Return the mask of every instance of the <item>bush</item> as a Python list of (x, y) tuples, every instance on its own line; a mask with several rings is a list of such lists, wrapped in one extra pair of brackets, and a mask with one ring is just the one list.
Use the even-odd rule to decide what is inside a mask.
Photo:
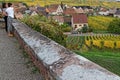
[(61, 25), (61, 28), (63, 32), (71, 32), (71, 26), (69, 26), (69, 25), (65, 23)]
[(58, 24), (52, 20), (46, 19), (46, 17), (42, 16), (28, 16), (24, 17), (21, 21), (28, 25), (29, 26), (33, 29), (48, 37), (60, 44), (64, 46), (66, 46), (66, 37), (63, 33), (60, 26), (58, 25), (60, 24)]
[(110, 23), (108, 27), (108, 31), (112, 33), (119, 34), (120, 34), (120, 19), (117, 18), (112, 21)]
[(88, 26), (84, 26), (83, 28), (82, 26), (81, 32), (84, 33), (88, 32), (89, 29)]

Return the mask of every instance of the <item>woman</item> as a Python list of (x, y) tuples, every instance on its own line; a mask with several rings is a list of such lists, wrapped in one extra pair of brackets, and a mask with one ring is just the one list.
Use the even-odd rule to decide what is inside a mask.
[(4, 17), (5, 24), (5, 28), (6, 32), (8, 32), (7, 27), (7, 19), (6, 10), (8, 6), (7, 7), (7, 3), (3, 3), (2, 6), (3, 9), (1, 10), (3, 11), (2, 14)]
[(14, 16), (14, 9), (12, 3), (8, 3), (8, 9), (7, 7), (6, 12), (8, 16), (7, 20), (7, 24), (8, 36), (13, 36), (13, 32), (12, 23)]

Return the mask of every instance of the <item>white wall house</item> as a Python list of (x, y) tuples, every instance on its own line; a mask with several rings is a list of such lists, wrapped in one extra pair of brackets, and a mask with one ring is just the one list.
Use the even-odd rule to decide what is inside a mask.
[(116, 17), (120, 18), (120, 10), (117, 10), (114, 15), (114, 17)]
[(109, 15), (109, 11), (101, 11), (97, 13), (100, 15), (105, 15), (105, 16)]
[(82, 27), (87, 26), (88, 26), (88, 22), (87, 17), (85, 14), (75, 14), (72, 16), (71, 23), (72, 21), (72, 26), (73, 30), (82, 29)]

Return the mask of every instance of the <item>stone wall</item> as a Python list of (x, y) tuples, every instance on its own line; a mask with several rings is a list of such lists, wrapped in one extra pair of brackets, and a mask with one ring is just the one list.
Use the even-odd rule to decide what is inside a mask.
[(78, 55), (67, 49), (55, 42), (39, 33), (33, 30), (26, 25), (15, 20), (13, 24), (15, 37), (17, 38), (20, 44), (30, 56), (32, 59), (35, 65), (39, 68), (40, 72), (46, 80), (120, 80), (120, 77), (110, 72), (96, 64), (83, 57)]

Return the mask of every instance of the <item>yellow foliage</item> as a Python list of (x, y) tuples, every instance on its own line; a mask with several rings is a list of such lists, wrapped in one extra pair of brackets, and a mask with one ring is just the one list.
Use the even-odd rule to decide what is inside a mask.
[(91, 47), (91, 41), (89, 40), (85, 40), (85, 44), (89, 47)]
[(98, 47), (101, 48), (101, 41), (99, 40), (93, 40), (93, 45)]
[(104, 42), (104, 47), (111, 48), (113, 49), (114, 47), (114, 41), (107, 40), (105, 41)]
[[(90, 27), (94, 30), (107, 30), (107, 28), (109, 24), (114, 18), (112, 17), (98, 16), (89, 16), (88, 19), (88, 23)], [(106, 21), (107, 21), (107, 22), (106, 23)]]
[(116, 41), (116, 48), (120, 48), (120, 41)]

